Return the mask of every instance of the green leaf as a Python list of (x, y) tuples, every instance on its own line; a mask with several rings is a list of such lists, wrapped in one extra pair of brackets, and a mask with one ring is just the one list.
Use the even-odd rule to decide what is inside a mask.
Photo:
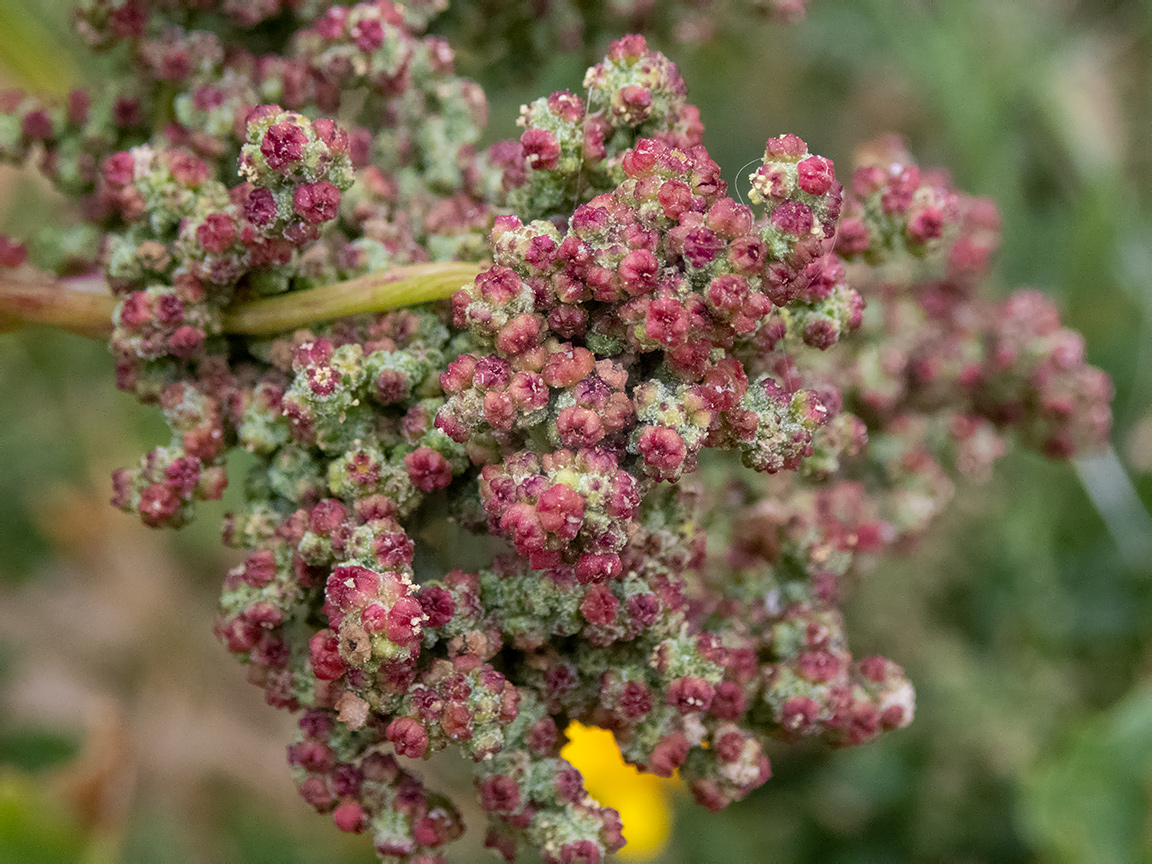
[(1147, 861), (1152, 854), (1152, 838), (1148, 836), (1149, 782), (1152, 777), (1152, 686), (1144, 686), (1129, 695), (1106, 713), (1078, 726), (1065, 746), (1037, 766), (1022, 784), (1021, 815), (1024, 827), (1039, 848), (1046, 851), (1052, 860), (1074, 864), (1104, 861), (1119, 863)]
[(72, 864), (83, 859), (86, 844), (81, 830), (34, 780), (18, 772), (1, 772), (0, 777), (0, 864), (58, 864)]

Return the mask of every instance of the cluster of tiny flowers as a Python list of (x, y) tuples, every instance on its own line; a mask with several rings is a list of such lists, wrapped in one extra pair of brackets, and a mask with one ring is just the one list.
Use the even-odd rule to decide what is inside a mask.
[[(223, 495), (229, 451), (249, 451), (242, 504), (225, 518), (224, 541), (247, 555), (224, 579), (215, 633), (273, 705), (301, 716), (287, 759), (304, 800), (345, 832), (368, 833), (383, 861), (435, 864), (464, 827), (455, 805), (424, 787), (413, 766), (451, 747), (470, 757), (489, 848), (509, 862), (530, 848), (551, 864), (597, 864), (624, 844), (627, 826), (588, 795), (579, 772), (560, 755), (568, 721), (610, 729), (628, 762), (659, 776), (678, 774), (701, 805), (718, 810), (769, 780), (768, 742), (818, 738), (834, 746), (858, 745), (912, 722), (914, 691), (894, 661), (853, 655), (839, 606), (844, 591), (880, 556), (905, 549), (945, 507), (958, 479), (984, 477), (1017, 430), (1023, 443), (1060, 458), (1100, 445), (1108, 436), (1110, 385), (1043, 295), (1025, 290), (998, 304), (980, 297), (1000, 231), (994, 206), (956, 191), (942, 172), (924, 170), (891, 138), (864, 147), (845, 191), (832, 164), (792, 134), (771, 138), (750, 178), (752, 207), (730, 199), (676, 66), (637, 35), (619, 39), (583, 81), (584, 96), (562, 90), (523, 108), (521, 137), (480, 149), (485, 95), (455, 72), (448, 42), (422, 33), (443, 4), (87, 0), (76, 19), (93, 47), (118, 52), (125, 79), (56, 107), (21, 94), (0, 97), (0, 156), (17, 162), (33, 154), (105, 239), (90, 255), (119, 301), (111, 344), (120, 388), (162, 408), (173, 438), (114, 476), (114, 503), (155, 527), (184, 524), (196, 502)], [(239, 299), (294, 292), (387, 267), (428, 261), (484, 262), (449, 301), (329, 321), (265, 338), (226, 333), (230, 307)], [(460, 533), (472, 561), (439, 561), (437, 545)], [(0, 267), (26, 266), (24, 246), (0, 236)], [(614, 14), (645, 17), (655, 4), (614, 3)], [(275, 18), (280, 43), (251, 29)]]
[(685, 149), (701, 142), (703, 131), (697, 107), (686, 102), (687, 88), (675, 65), (660, 53), (649, 49), (644, 37), (633, 34), (614, 43), (604, 61), (588, 70), (583, 83), (586, 99), (565, 90), (522, 107), (519, 123), (526, 129), (520, 137), (520, 157), (525, 168), (506, 175), (505, 182), (519, 186), (508, 198), (513, 210), (527, 218), (567, 217), (578, 202), (615, 188), (621, 158), (642, 138), (654, 138)]

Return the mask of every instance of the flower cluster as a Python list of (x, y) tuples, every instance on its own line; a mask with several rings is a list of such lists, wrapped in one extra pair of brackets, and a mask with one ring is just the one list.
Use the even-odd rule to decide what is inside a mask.
[[(451, 747), (471, 758), (490, 848), (509, 862), (531, 847), (553, 864), (594, 864), (622, 845), (627, 827), (586, 793), (580, 773), (560, 755), (569, 721), (611, 730), (626, 761), (658, 777), (678, 773), (701, 805), (718, 810), (769, 780), (768, 741), (817, 737), (835, 746), (857, 745), (912, 722), (915, 695), (896, 662), (853, 655), (838, 603), (871, 561), (906, 547), (946, 505), (958, 478), (980, 478), (1006, 449), (1009, 431), (1055, 458), (1098, 446), (1108, 435), (1110, 386), (1043, 296), (1026, 290), (997, 305), (980, 297), (1000, 227), (993, 206), (956, 191), (942, 172), (921, 170), (895, 140), (864, 147), (846, 191), (832, 163), (792, 134), (771, 138), (749, 178), (751, 207), (730, 198), (676, 66), (637, 35), (621, 38), (583, 80), (584, 96), (562, 90), (523, 108), (520, 139), (478, 147), (487, 107), (479, 87), (455, 74), (449, 44), (422, 32), (442, 4), (87, 0), (77, 16), (83, 34), (100, 50), (119, 49), (128, 83), (54, 107), (25, 96), (0, 99), (0, 156), (19, 161), (32, 151), (106, 239), (91, 255), (118, 299), (111, 342), (120, 387), (163, 409), (173, 439), (114, 476), (114, 503), (154, 526), (183, 524), (197, 501), (221, 497), (229, 450), (251, 453), (241, 506), (225, 518), (225, 541), (248, 555), (224, 580), (215, 632), (274, 706), (301, 714), (288, 760), (304, 800), (346, 832), (368, 832), (383, 860), (433, 863), (464, 828), (454, 805), (426, 789), (410, 765)], [(258, 337), (228, 330), (235, 303), (270, 294), (290, 303), (302, 291), (389, 267), (429, 261), (483, 261), (449, 301), (359, 315)], [(275, 17), (285, 28), (272, 48), (251, 29)], [(23, 248), (3, 238), (3, 261), (19, 265)], [(439, 547), (467, 549), (467, 560), (448, 560)]]
[(653, 138), (684, 148), (700, 143), (703, 131), (697, 107), (686, 102), (687, 88), (675, 65), (660, 53), (650, 50), (643, 36), (633, 35), (615, 42), (604, 61), (588, 70), (583, 83), (586, 99), (567, 91), (557, 92), (523, 107), (519, 122), (525, 129), (520, 138), (520, 155), (526, 170), (505, 177), (507, 183), (520, 185), (508, 198), (514, 210), (525, 217), (567, 216), (576, 204), (615, 187), (620, 160), (640, 139)]

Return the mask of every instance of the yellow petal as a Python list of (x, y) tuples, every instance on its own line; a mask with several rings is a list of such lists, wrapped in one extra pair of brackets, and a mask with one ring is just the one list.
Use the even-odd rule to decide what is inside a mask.
[(572, 723), (567, 730), (569, 741), (560, 754), (581, 771), (588, 791), (601, 805), (615, 809), (620, 815), (627, 846), (617, 854), (620, 859), (638, 861), (650, 860), (660, 853), (667, 842), (671, 829), (672, 815), (668, 797), (671, 782), (640, 771), (623, 760), (612, 733), (606, 730)]

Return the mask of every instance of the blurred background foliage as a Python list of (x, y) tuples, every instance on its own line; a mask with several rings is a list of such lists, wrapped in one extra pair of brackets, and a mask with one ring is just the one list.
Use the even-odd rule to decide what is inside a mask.
[[(709, 131), (704, 139), (732, 185), (769, 136), (793, 131), (847, 172), (854, 146), (886, 131), (905, 135), (922, 164), (950, 167), (959, 188), (997, 200), (1005, 225), (996, 292), (1029, 283), (1053, 294), (1116, 385), (1114, 453), (1068, 467), (1015, 451), (987, 485), (965, 489), (931, 536), (902, 560), (886, 562), (863, 581), (846, 611), (858, 654), (881, 652), (904, 665), (919, 689), (918, 717), (911, 728), (858, 750), (777, 749), (773, 781), (720, 815), (700, 810), (670, 784), (647, 796), (654, 813), (671, 802), (674, 825), (656, 861), (875, 864), (882, 862), (1152, 862), (1152, 273), (1152, 3), (1142, 0), (812, 0), (806, 21), (793, 27), (727, 16), (715, 41), (700, 47), (655, 43), (678, 62)], [(0, 862), (245, 862), (366, 862), (373, 859), (366, 839), (341, 836), (297, 799), (282, 758), (291, 720), (270, 710), (210, 634), (215, 592), (230, 559), (217, 542), (215, 526), (228, 500), (177, 535), (153, 533), (107, 506), (109, 472), (162, 439), (159, 417), (114, 391), (111, 358), (101, 345), (58, 333), (26, 331), (0, 340)], [(53, 0), (0, 0), (0, 82), (60, 93), (75, 78), (101, 74), (67, 27), (67, 4)], [(578, 87), (597, 44), (533, 70), (497, 65), (462, 41), (458, 59), (491, 93), (491, 140), (514, 136), (518, 105), (554, 89)], [(61, 203), (30, 172), (0, 172), (0, 230), (27, 239), (67, 218)], [(441, 26), (466, 39), (469, 16), (457, 14)], [(429, 768), (446, 785), (463, 775), (448, 763)], [(482, 860), (475, 845), (458, 849), (454, 861)]]

